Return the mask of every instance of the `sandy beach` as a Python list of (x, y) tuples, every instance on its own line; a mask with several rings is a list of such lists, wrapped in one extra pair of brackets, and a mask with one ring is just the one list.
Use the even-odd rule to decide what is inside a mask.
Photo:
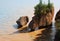
[(1, 34), (0, 36), (0, 40), (3, 41), (35, 41), (33, 40), (39, 36), (36, 35), (41, 34), (43, 33), (41, 32), (45, 29), (41, 29), (36, 31), (25, 33), (19, 33), (7, 34)]

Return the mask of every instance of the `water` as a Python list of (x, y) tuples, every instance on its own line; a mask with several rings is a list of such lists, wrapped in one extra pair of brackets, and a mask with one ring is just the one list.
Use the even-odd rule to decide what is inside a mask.
[(57, 19), (55, 23), (56, 27), (56, 30), (55, 41), (60, 41), (60, 21)]
[(52, 26), (50, 26), (44, 29), (41, 34), (35, 35), (38, 36), (34, 41), (54, 41), (56, 32), (55, 23), (53, 21)]
[[(12, 14), (9, 15), (9, 14), (2, 14), (0, 15), (0, 34), (9, 34), (14, 32), (17, 31), (16, 27), (17, 27), (16, 21), (21, 16), (17, 14), (12, 15)], [(52, 23), (52, 28), (51, 29), (48, 29), (44, 31), (46, 32), (45, 34), (46, 34), (46, 37), (48, 37), (49, 36), (49, 38), (46, 39), (50, 39), (50, 41), (54, 41), (54, 38), (55, 38), (55, 33), (56, 33), (55, 24), (54, 22)], [(47, 31), (49, 31), (47, 32)], [(48, 35), (48, 34), (50, 34)], [(44, 33), (43, 34), (44, 34)], [(43, 36), (43, 35), (42, 35)], [(51, 38), (51, 39), (50, 38)]]
[(52, 41), (54, 41), (56, 33), (55, 22), (53, 22), (52, 25), (52, 34), (51, 32), (52, 37)]
[[(22, 15), (20, 14), (13, 13), (13, 14), (0, 14), (0, 34), (10, 34), (10, 33), (13, 33), (13, 32), (18, 31), (16, 28), (17, 27), (16, 21), (19, 17), (23, 16), (23, 14)], [(55, 33), (56, 33), (55, 24), (54, 22), (52, 23), (52, 28), (50, 29), (45, 30), (46, 33), (45, 32), (47, 39), (50, 39), (50, 41), (53, 41), (55, 37)], [(31, 15), (28, 15), (29, 17), (30, 18), (33, 17)], [(44, 36), (42, 35), (42, 36)], [(27, 14), (26, 14), (27, 15)], [(47, 31), (48, 31), (48, 32)], [(44, 33), (43, 33), (44, 34)], [(50, 38), (51, 38), (51, 39)]]
[(4, 33), (8, 33), (9, 32), (13, 29), (13, 30), (16, 30), (12, 28), (14, 27), (12, 26), (17, 23), (14, 22), (16, 21), (16, 16), (15, 18), (11, 15), (6, 14), (2, 14), (1, 16), (0, 14), (0, 34)]

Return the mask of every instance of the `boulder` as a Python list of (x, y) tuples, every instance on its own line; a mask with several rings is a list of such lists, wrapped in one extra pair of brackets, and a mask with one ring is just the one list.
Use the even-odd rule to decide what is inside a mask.
[(16, 22), (18, 24), (18, 28), (22, 27), (26, 25), (27, 25), (28, 21), (29, 21), (28, 16), (23, 16), (19, 18)]
[(51, 12), (46, 13), (48, 14), (37, 15), (33, 16), (31, 21), (28, 26), (31, 30), (35, 30), (37, 27), (38, 29), (42, 27), (46, 27), (52, 24), (52, 20), (54, 15), (54, 9), (52, 9)]
[(56, 21), (60, 21), (60, 10), (59, 10), (56, 15), (55, 19)]

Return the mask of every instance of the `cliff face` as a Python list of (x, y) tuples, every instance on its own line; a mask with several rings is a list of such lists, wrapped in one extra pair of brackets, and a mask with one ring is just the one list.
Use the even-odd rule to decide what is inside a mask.
[(60, 9), (56, 14), (55, 20), (56, 22), (55, 23), (56, 27), (56, 31), (57, 31), (55, 36), (55, 40), (53, 41), (60, 41)]
[(54, 8), (52, 8), (52, 10), (46, 14), (39, 15), (39, 18), (38, 15), (33, 16), (31, 21), (28, 26), (29, 28), (34, 29), (37, 27), (38, 27), (38, 28), (42, 26), (46, 26), (51, 25), (54, 14)]
[(56, 15), (55, 21), (56, 19), (56, 21), (60, 20), (60, 10), (59, 10)]

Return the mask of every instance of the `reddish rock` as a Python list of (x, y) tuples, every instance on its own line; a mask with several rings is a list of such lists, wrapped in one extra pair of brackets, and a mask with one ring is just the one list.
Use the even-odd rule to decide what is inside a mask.
[(56, 21), (60, 20), (60, 10), (59, 10), (56, 15), (55, 21), (56, 19)]
[(26, 25), (27, 25), (28, 21), (29, 21), (28, 16), (23, 16), (19, 18), (16, 22), (18, 24), (18, 28), (22, 27)]
[(35, 30), (35, 28), (39, 27), (37, 28), (44, 26), (42, 27), (48, 26), (52, 24), (52, 20), (54, 15), (54, 9), (52, 8), (51, 12), (46, 13), (48, 14), (37, 15), (33, 16), (31, 21), (28, 26), (30, 28), (32, 29), (30, 30)]

